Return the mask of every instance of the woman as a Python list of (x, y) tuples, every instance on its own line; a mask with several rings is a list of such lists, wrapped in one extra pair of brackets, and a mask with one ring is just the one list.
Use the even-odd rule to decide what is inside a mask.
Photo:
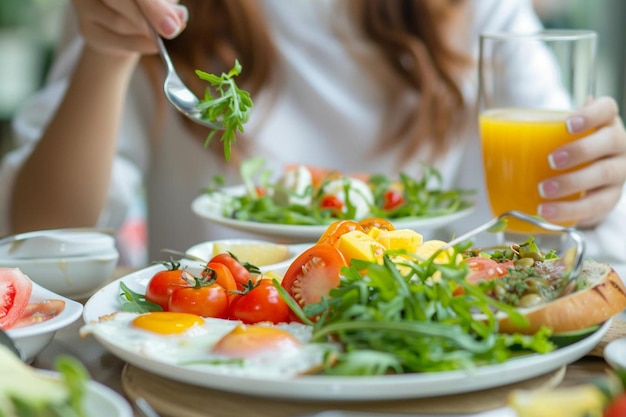
[[(5, 158), (0, 171), (3, 195), (0, 211), (5, 231), (100, 224), (119, 228), (131, 201), (145, 185), (151, 261), (160, 259), (160, 248), (183, 249), (202, 241), (235, 235), (190, 214), (190, 203), (217, 173), (232, 183), (238, 182), (238, 161), (250, 155), (262, 155), (275, 168), (297, 162), (339, 169), (345, 172), (418, 173), (419, 162), (425, 160), (442, 172), (446, 186), (478, 190), (475, 214), (439, 233), (444, 239), (474, 227), (491, 217), (485, 197), (473, 106), (476, 91), (475, 61), (479, 31), (534, 31), (542, 28), (528, 0), (430, 1), (247, 0), (233, 1), (188, 0), (183, 6), (164, 0), (74, 0), (65, 40), (45, 89), (24, 107), (14, 122), (19, 148)], [(626, 135), (613, 99), (598, 98), (568, 120), (571, 132), (597, 128), (593, 135), (555, 151), (552, 158), (557, 169), (592, 161), (591, 167), (553, 178), (550, 187), (542, 187), (554, 198), (584, 190), (587, 196), (574, 202), (544, 204), (538, 212), (549, 220), (576, 220), (587, 232), (594, 255), (626, 261), (626, 201), (620, 198), (626, 175)], [(255, 107), (230, 163), (224, 160), (221, 142), (214, 139), (207, 150), (203, 144), (208, 131), (184, 119), (165, 102), (162, 91), (163, 68), (147, 30), (146, 18), (165, 39), (176, 65), (188, 85), (200, 96), (205, 85), (193, 76), (194, 68), (218, 74), (229, 69), (237, 57), (244, 67), (237, 83), (252, 93)], [(519, 85), (543, 96), (550, 88), (537, 80), (520, 80)]]

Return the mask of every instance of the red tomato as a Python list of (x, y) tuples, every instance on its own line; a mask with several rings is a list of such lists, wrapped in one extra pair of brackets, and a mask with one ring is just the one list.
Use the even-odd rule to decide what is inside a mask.
[(344, 204), (337, 196), (333, 195), (326, 195), (322, 197), (320, 204), (320, 208), (324, 209), (328, 209), (334, 212), (340, 212), (343, 208)]
[(195, 278), (197, 285), (177, 288), (171, 294), (168, 305), (168, 311), (195, 314), (204, 317), (210, 317), (228, 319), (228, 295), (225, 289), (213, 280), (209, 281)]
[(513, 266), (513, 262), (509, 261), (504, 263), (499, 263), (491, 259), (482, 257), (472, 257), (465, 260), (469, 267), (470, 272), (466, 279), (468, 282), (476, 284), (480, 281), (503, 277), (509, 272), (507, 268)]
[(230, 271), (235, 281), (240, 288), (245, 288), (249, 280), (254, 279), (249, 271), (244, 264), (243, 264), (230, 254), (225, 252), (216, 255), (210, 259), (209, 263), (220, 263), (226, 266)]
[(622, 417), (626, 416), (626, 395), (621, 395), (612, 401), (604, 412), (603, 417)]
[(281, 284), (292, 297), (302, 306), (313, 303), (319, 302), (323, 296), (327, 295), (329, 291), (339, 285), (341, 268), (347, 265), (343, 256), (337, 248), (328, 244), (316, 244), (306, 250), (293, 261), (287, 270), (284, 276)]
[(403, 194), (399, 191), (394, 189), (390, 189), (385, 192), (383, 197), (384, 197), (383, 209), (387, 210), (391, 210), (396, 208), (400, 206), (404, 203), (404, 198)]
[(255, 188), (256, 196), (260, 198), (260, 197), (264, 197), (267, 193), (266, 189), (262, 186), (259, 185), (255, 186)]
[(0, 268), (0, 328), (5, 330), (13, 327), (24, 312), (29, 302), (32, 291), (32, 281), (17, 268)]
[(353, 230), (363, 230), (359, 223), (353, 220), (340, 220), (330, 224), (320, 238), (317, 243), (320, 244), (324, 244), (335, 245), (343, 234)]
[(237, 290), (237, 284), (229, 268), (225, 264), (217, 262), (209, 262), (202, 273), (202, 277), (204, 277), (209, 280), (213, 280), (219, 285), (223, 287), (229, 295), (233, 291)]
[(382, 230), (389, 231), (395, 230), (395, 228), (391, 222), (387, 220), (380, 218), (376, 217), (373, 217), (360, 220), (359, 224), (363, 230), (367, 233), (374, 227)]
[(145, 296), (147, 301), (157, 304), (167, 311), (169, 298), (175, 288), (190, 286), (189, 283), (183, 277), (183, 271), (180, 267), (180, 264), (176, 262), (164, 262), (163, 265), (165, 265), (168, 269), (158, 272), (152, 277), (147, 286)]
[(256, 284), (254, 284), (242, 294), (237, 296), (233, 300), (229, 308), (229, 318), (239, 320), (247, 324), (252, 324), (266, 321), (274, 323), (288, 322), (290, 310), (287, 304), (280, 296), (277, 289), (270, 280), (262, 279)]

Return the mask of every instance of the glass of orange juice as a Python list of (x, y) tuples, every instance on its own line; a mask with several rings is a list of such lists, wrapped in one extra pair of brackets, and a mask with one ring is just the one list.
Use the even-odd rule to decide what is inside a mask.
[[(538, 205), (545, 201), (539, 194), (538, 185), (544, 180), (568, 171), (555, 171), (549, 166), (548, 155), (558, 147), (588, 134), (571, 135), (567, 130), (566, 119), (575, 109), (581, 106), (593, 95), (597, 36), (594, 31), (568, 30), (548, 30), (530, 34), (498, 33), (483, 33), (480, 37), (479, 78), (479, 122), (484, 170), (487, 192), (492, 213), (496, 216), (514, 209), (530, 215), (537, 215)], [(506, 231), (524, 234), (537, 233), (537, 228), (529, 223), (511, 220)], [(561, 200), (580, 198), (580, 195), (570, 195)], [(572, 222), (562, 226), (575, 226)]]

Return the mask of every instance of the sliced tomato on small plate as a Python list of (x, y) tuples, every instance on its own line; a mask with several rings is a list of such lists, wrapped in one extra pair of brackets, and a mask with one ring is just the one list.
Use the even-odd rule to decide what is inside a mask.
[(508, 268), (514, 265), (512, 261), (508, 261), (503, 263), (499, 263), (491, 259), (483, 257), (473, 257), (471, 258), (467, 258), (465, 261), (469, 267), (470, 272), (466, 278), (467, 281), (471, 283), (476, 284), (481, 281), (504, 277), (508, 272)]
[(5, 330), (11, 328), (22, 316), (29, 302), (32, 291), (32, 281), (17, 268), (0, 268), (0, 328)]

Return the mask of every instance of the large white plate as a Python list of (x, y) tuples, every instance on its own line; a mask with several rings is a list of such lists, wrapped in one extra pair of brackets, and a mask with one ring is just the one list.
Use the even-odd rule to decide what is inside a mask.
[[(513, 383), (551, 372), (584, 356), (598, 343), (609, 328), (609, 321), (597, 331), (585, 339), (547, 354), (538, 354), (517, 358), (501, 364), (486, 366), (470, 371), (450, 371), (434, 373), (393, 375), (366, 377), (308, 376), (291, 379), (250, 378), (215, 374), (202, 370), (169, 364), (134, 353), (105, 338), (95, 336), (102, 345), (119, 358), (147, 371), (172, 379), (200, 386), (245, 394), (279, 398), (332, 400), (332, 401), (416, 398), (467, 392)], [(121, 278), (103, 288), (93, 295), (84, 307), (83, 316), (86, 323), (96, 321), (99, 317), (119, 310), (120, 281), (136, 292), (144, 292), (147, 282), (162, 266), (154, 265)], [(193, 273), (196, 263), (182, 260)]]
[[(205, 218), (216, 223), (233, 229), (275, 238), (285, 238), (295, 241), (305, 242), (312, 241), (317, 241), (327, 228), (327, 225), (293, 225), (244, 221), (223, 216), (223, 201), (218, 194), (202, 194), (194, 199), (191, 206), (193, 212), (200, 217)], [(473, 208), (469, 208), (448, 215), (433, 217), (393, 219), (392, 222), (397, 229), (412, 229), (421, 233), (436, 229), (466, 216), (472, 212)], [(244, 186), (224, 187), (224, 192), (233, 196), (242, 195), (245, 191)]]

